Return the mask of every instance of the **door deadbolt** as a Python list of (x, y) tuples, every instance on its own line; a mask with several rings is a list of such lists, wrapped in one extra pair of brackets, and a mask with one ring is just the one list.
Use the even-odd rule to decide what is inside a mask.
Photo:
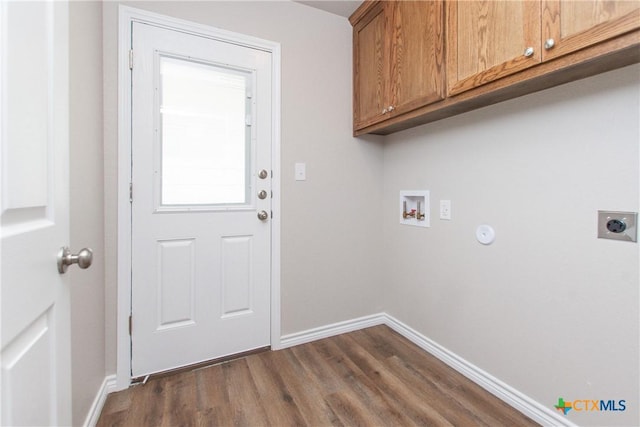
[(260, 199), (264, 199), (266, 198), (268, 194), (267, 195), (267, 191), (263, 190), (261, 190), (258, 194), (258, 198)]
[(258, 176), (261, 179), (266, 179), (268, 175), (268, 171), (264, 169), (263, 169), (259, 171)]

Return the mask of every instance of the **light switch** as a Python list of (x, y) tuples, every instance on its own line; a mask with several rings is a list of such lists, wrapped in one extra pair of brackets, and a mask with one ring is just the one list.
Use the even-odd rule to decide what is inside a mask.
[(440, 219), (443, 220), (451, 220), (451, 201), (449, 200), (440, 200)]
[(298, 181), (305, 181), (306, 179), (306, 164), (304, 163), (295, 163), (295, 180)]

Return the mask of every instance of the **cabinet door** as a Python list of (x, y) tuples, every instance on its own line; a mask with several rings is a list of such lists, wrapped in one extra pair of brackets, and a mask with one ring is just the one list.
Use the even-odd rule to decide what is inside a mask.
[(354, 128), (358, 129), (368, 126), (386, 118), (386, 109), (389, 104), (388, 87), (389, 65), (389, 47), (387, 33), (387, 17), (383, 1), (376, 5), (354, 26), (353, 39), (354, 71)]
[(393, 38), (391, 44), (391, 97), (392, 115), (400, 114), (434, 102), (444, 98), (444, 75), (443, 50), (444, 36), (443, 29), (444, 25), (443, 4), (440, 0), (434, 1), (404, 1), (394, 3), (393, 14)]
[[(541, 9), (539, 1), (505, 1), (484, 0), (480, 1), (452, 1), (447, 3), (447, 77), (449, 94), (454, 95), (514, 73), (537, 64), (541, 61), (541, 45), (540, 38)], [(528, 48), (532, 49), (526, 54)]]
[[(613, 1), (593, 0), (548, 0), (543, 2), (543, 39), (545, 43), (543, 54), (543, 60), (554, 58), (609, 39), (640, 27), (640, 1), (620, 0)], [(550, 39), (553, 43), (547, 43)]]

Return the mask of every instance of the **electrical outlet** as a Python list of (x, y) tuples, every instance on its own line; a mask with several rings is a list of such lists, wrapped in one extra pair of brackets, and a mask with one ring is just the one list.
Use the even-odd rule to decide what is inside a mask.
[(634, 242), (637, 242), (637, 213), (632, 212), (598, 211), (598, 238), (610, 239)]

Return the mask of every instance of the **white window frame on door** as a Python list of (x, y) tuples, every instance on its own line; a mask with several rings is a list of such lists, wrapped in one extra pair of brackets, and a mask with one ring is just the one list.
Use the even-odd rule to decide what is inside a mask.
[(280, 96), (281, 66), (281, 52), (279, 43), (265, 40), (121, 5), (119, 11), (118, 55), (118, 172), (117, 199), (118, 203), (117, 284), (117, 315), (116, 334), (117, 338), (116, 373), (116, 390), (126, 389), (131, 384), (131, 351), (129, 329), (129, 317), (131, 309), (131, 211), (129, 182), (131, 182), (131, 73), (129, 68), (132, 22), (139, 22), (211, 38), (269, 52), (272, 57), (272, 184), (273, 193), (272, 204), (273, 217), (271, 222), (271, 345), (272, 349), (281, 349), (280, 284), (280, 190), (281, 186), (280, 167), (280, 120), (281, 100)]

